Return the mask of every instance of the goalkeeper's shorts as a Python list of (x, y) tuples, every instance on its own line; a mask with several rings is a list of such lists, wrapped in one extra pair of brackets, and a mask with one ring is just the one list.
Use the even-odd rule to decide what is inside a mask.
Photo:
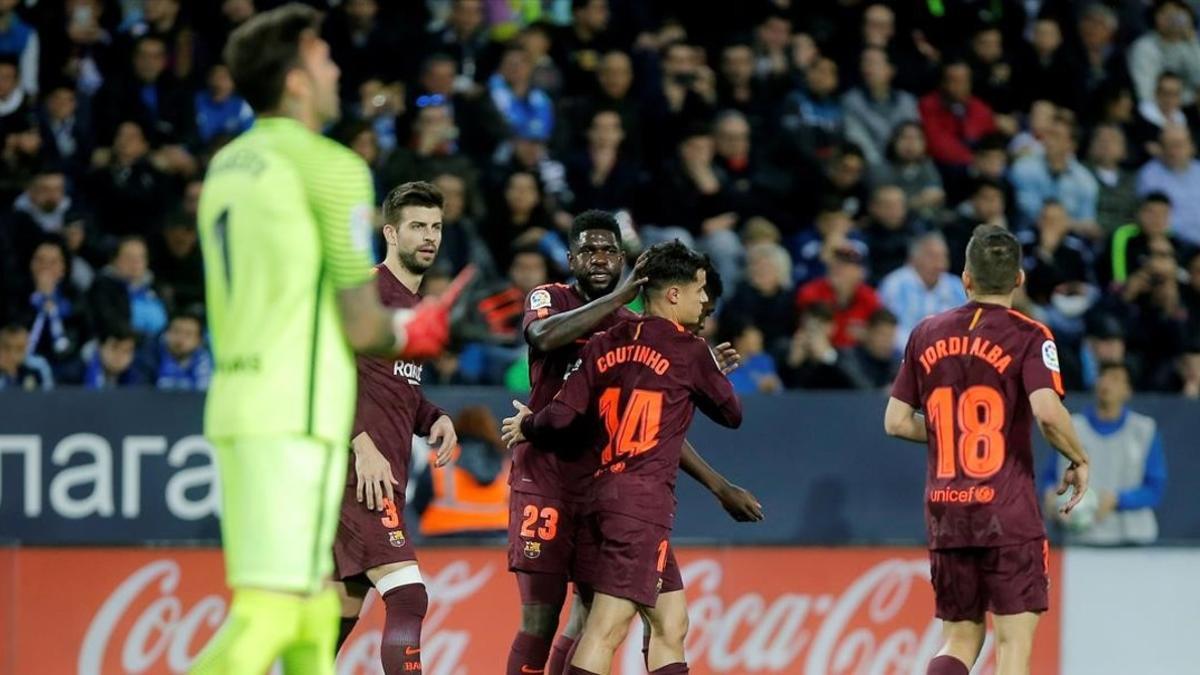
[(332, 547), (347, 467), (347, 445), (334, 445), (309, 437), (268, 437), (214, 440), (222, 493), (221, 527), (227, 582), (233, 588), (248, 587), (287, 592), (316, 593), (332, 573)]

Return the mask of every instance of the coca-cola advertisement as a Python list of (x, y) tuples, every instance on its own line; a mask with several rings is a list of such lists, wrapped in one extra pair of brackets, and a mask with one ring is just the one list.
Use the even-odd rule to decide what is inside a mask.
[[(927, 553), (917, 549), (681, 548), (678, 553), (687, 587), (690, 621), (687, 651), (693, 674), (920, 675), (940, 645), (939, 622), (934, 619)], [(0, 672), (50, 674), (183, 673), (223, 620), (229, 603), (219, 551), (207, 549), (20, 549), (0, 552)], [(423, 549), (420, 563), (431, 599), (421, 640), (426, 675), (492, 675), (503, 671), (507, 651), (519, 618), (518, 596), (500, 548)], [(340, 652), (338, 675), (382, 673), (378, 653), (383, 607), (370, 602), (361, 622)], [(1051, 554), (1052, 608), (1040, 622), (1032, 668), (1038, 675), (1059, 673), (1060, 560)], [(638, 624), (614, 664), (613, 674), (645, 673)], [(993, 673), (994, 661), (990, 638), (975, 673)]]

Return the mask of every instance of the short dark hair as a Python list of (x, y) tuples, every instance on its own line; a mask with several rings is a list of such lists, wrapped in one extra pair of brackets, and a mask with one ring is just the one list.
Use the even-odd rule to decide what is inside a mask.
[(573, 220), (569, 234), (570, 240), (569, 244), (572, 249), (576, 248), (581, 237), (585, 231), (599, 230), (611, 232), (617, 240), (619, 246), (622, 242), (621, 227), (612, 213), (597, 209), (590, 209), (576, 216)]
[(981, 225), (975, 229), (966, 249), (966, 267), (973, 279), (978, 292), (987, 295), (1007, 294), (1014, 289), (1021, 266), (1022, 257), (1020, 244), (1014, 235), (1005, 228), (994, 225)]
[(868, 318), (867, 323), (867, 328), (874, 328), (880, 325), (890, 325), (894, 326), (898, 325), (898, 319), (895, 314), (886, 308), (881, 307), (873, 312)]
[(424, 181), (414, 181), (402, 184), (392, 189), (385, 198), (383, 205), (383, 215), (385, 223), (395, 225), (399, 224), (403, 208), (410, 206), (436, 208), (440, 209), (444, 207), (444, 196), (440, 189), (431, 183)]
[(1124, 372), (1128, 378), (1131, 375), (1129, 366), (1125, 362), (1116, 360), (1108, 360), (1100, 363), (1098, 367), (1098, 375), (1102, 375), (1113, 370), (1120, 370)]
[(102, 344), (110, 340), (124, 341), (127, 340), (136, 340), (138, 336), (130, 324), (123, 322), (118, 322), (107, 326), (101, 331), (98, 343)]
[(704, 267), (706, 274), (706, 281), (705, 290), (710, 300), (715, 300), (724, 296), (724, 285), (720, 274), (710, 256), (704, 254)]
[(188, 306), (181, 309), (178, 309), (171, 314), (167, 325), (181, 319), (186, 320), (196, 321), (202, 332), (204, 328), (204, 318), (200, 309), (193, 306)]
[(975, 179), (972, 185), (970, 192), (972, 197), (976, 195), (983, 189), (991, 189), (1000, 192), (1002, 195), (1006, 193), (1005, 186), (1001, 181), (988, 177), (984, 176)]
[(1170, 197), (1165, 192), (1159, 191), (1153, 191), (1144, 195), (1141, 200), (1139, 206), (1140, 207), (1150, 203), (1159, 203), (1171, 207), (1172, 203)]
[(704, 256), (690, 249), (678, 240), (673, 241), (656, 244), (646, 251), (642, 274), (647, 278), (646, 286), (647, 290), (661, 290), (670, 285), (695, 281), (697, 272), (706, 268), (707, 261)]
[(316, 9), (295, 3), (291, 3), (257, 15), (233, 31), (223, 52), (224, 60), (228, 66), (237, 90), (256, 113), (268, 112), (279, 106), (284, 92), (286, 75), (299, 64), (301, 36), (307, 31), (319, 32), (322, 16)]

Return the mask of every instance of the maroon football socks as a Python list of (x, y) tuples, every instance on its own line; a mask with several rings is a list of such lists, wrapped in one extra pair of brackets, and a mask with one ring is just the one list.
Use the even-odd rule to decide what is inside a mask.
[(569, 656), (572, 652), (577, 640), (561, 633), (556, 639), (551, 649), (550, 655), (545, 668), (546, 675), (565, 675), (567, 671), (567, 665), (569, 662)]
[(420, 648), (421, 625), (428, 608), (428, 596), (424, 584), (414, 583), (396, 587), (386, 592), (383, 596), (385, 607), (385, 622), (381, 645), (381, 657), (385, 674), (418, 673), (422, 672)]
[(551, 671), (546, 669), (546, 661), (551, 649), (551, 641), (534, 635), (518, 632), (511, 647), (507, 665), (506, 675), (552, 675)]
[(934, 658), (930, 663), (926, 672), (927, 675), (969, 675), (969, 668), (961, 661), (955, 657), (948, 655), (942, 655)]
[(598, 674), (588, 670), (572, 665), (573, 666), (568, 666), (568, 670), (566, 671), (565, 675), (598, 675)]

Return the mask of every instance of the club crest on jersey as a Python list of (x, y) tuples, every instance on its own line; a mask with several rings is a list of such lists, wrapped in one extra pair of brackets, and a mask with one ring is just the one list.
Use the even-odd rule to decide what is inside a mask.
[(402, 530), (395, 530), (388, 533), (389, 544), (394, 547), (401, 548), (406, 545), (406, 538)]
[(550, 306), (552, 301), (549, 291), (544, 289), (539, 289), (532, 292), (529, 297), (530, 307), (531, 310), (535, 310), (545, 308)]
[(1059, 372), (1060, 370), (1058, 355), (1056, 345), (1053, 340), (1045, 340), (1041, 347), (1043, 363), (1051, 372)]
[(541, 556), (541, 542), (527, 541), (525, 544), (523, 554), (530, 559), (535, 559)]

